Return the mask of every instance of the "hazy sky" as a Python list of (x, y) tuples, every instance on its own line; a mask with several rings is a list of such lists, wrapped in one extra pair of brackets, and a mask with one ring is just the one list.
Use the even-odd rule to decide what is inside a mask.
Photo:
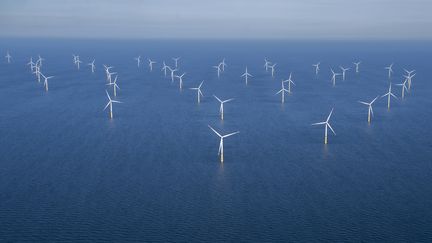
[(432, 39), (432, 0), (116, 0), (0, 0), (0, 36), (43, 37), (112, 38), (275, 38), (300, 39)]

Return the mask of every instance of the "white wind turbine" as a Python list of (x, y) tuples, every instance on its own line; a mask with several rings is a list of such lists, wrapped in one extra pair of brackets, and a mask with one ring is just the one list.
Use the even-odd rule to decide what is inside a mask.
[(285, 100), (284, 96), (285, 98), (285, 92), (289, 93), (287, 92), (290, 92), (286, 89), (285, 89), (284, 85), (284, 81), (282, 81), (281, 84), (282, 87), (281, 90), (278, 91), (275, 95), (279, 94), (280, 92), (281, 94), (281, 101), (283, 104)]
[(201, 87), (202, 87), (204, 81), (202, 81), (198, 87), (194, 88), (190, 88), (190, 90), (197, 90), (197, 103), (199, 104), (200, 102), (200, 98), (204, 96), (203, 95), (201, 91)]
[(342, 75), (343, 81), (345, 81), (346, 73), (346, 71), (350, 70), (352, 68), (345, 68), (341, 66), (340, 65), (340, 69), (342, 70)]
[(221, 69), (222, 73), (223, 72), (225, 71), (225, 67), (227, 66), (225, 62), (225, 58), (223, 58), (222, 62), (220, 64), (222, 68)]
[(270, 62), (265, 58), (264, 60), (265, 62), (264, 66), (267, 73), (270, 64), (272, 63)]
[(340, 73), (335, 73), (333, 69), (331, 69), (332, 75), (331, 81), (333, 84), (334, 87), (336, 84), (336, 76), (341, 75)]
[(171, 58), (174, 60), (175, 64), (175, 67), (177, 70), (178, 66), (178, 62), (181, 58), (182, 57), (178, 57), (174, 58)]
[(246, 68), (245, 73), (240, 76), (245, 78), (245, 82), (247, 86), (248, 84), (248, 77), (254, 77), (252, 75), (248, 73), (248, 69), (246, 65)]
[(42, 65), (42, 61), (46, 60), (43, 58), (39, 55), (38, 54), (38, 58), (37, 63), (38, 61), (40, 68)]
[(213, 68), (217, 69), (217, 73), (218, 79), (220, 77), (221, 69), (220, 65), (221, 67), (221, 63), (216, 66), (213, 66)]
[(152, 59), (148, 59), (148, 64), (149, 62), (148, 66), (149, 64), (150, 73), (153, 69), (153, 64), (155, 64), (158, 62), (154, 61), (150, 60)]
[(292, 79), (292, 73), (290, 73), (289, 78), (289, 79), (283, 81), (283, 83), (287, 83), (286, 82), (288, 83), (288, 93), (291, 93), (291, 84), (295, 85), (295, 84)]
[(109, 101), (105, 107), (104, 110), (109, 107), (109, 113), (111, 120), (113, 117), (113, 103), (122, 103), (122, 102), (114, 100), (113, 101), (106, 90), (106, 92), (107, 96), (109, 100)]
[(81, 62), (78, 55), (77, 58), (77, 59), (75, 63), (77, 66), (78, 71), (80, 68), (80, 63), (82, 63), (82, 60)]
[(54, 77), (55, 76), (49, 76), (47, 77), (41, 73), (40, 74), (44, 79), (44, 86), (46, 91), (48, 91), (48, 79), (50, 79)]
[(372, 104), (380, 97), (378, 96), (375, 98), (369, 103), (361, 101), (357, 101), (360, 103), (368, 106), (368, 123), (371, 123), (371, 116), (373, 116), (373, 111)]
[(137, 66), (139, 69), (141, 61), (141, 56), (137, 56), (139, 57), (136, 57), (133, 59), (137, 61)]
[(357, 61), (359, 62), (353, 62), (353, 63), (355, 66), (356, 73), (359, 73), (359, 66), (361, 63), (361, 61)]
[(230, 102), (230, 101), (234, 100), (234, 98), (228, 99), (227, 100), (223, 100), (219, 99), (216, 95), (212, 95), (220, 102), (220, 107), (219, 111), (221, 116), (221, 120), (224, 120), (224, 103)]
[(5, 57), (7, 61), (7, 63), (10, 63), (11, 59), (11, 56), (8, 50)]
[(187, 73), (183, 73), (183, 74), (179, 76), (177, 75), (174, 76), (179, 79), (179, 88), (181, 92), (183, 85), (183, 76)]
[(393, 74), (393, 69), (392, 68), (394, 64), (394, 63), (393, 63), (388, 66), (384, 68), (387, 70), (388, 70), (388, 77), (390, 80), (391, 76), (392, 72)]
[(173, 69), (171, 67), (167, 66), (168, 69), (170, 70), (171, 74), (170, 73), (172, 84), (174, 82), (174, 78), (175, 74), (174, 73), (179, 70), (177, 68)]
[(402, 91), (401, 95), (402, 99), (404, 99), (405, 93), (405, 89), (408, 93), (408, 89), (406, 85), (406, 84), (408, 80), (409, 79), (405, 79), (405, 80), (404, 82), (400, 84), (396, 84), (397, 86), (401, 86), (402, 87)]
[(92, 73), (94, 73), (95, 69), (95, 65), (94, 62), (95, 64), (95, 59), (90, 63), (87, 64), (92, 67), (91, 68)]
[(332, 131), (335, 136), (336, 134), (330, 124), (329, 121), (331, 117), (333, 111), (333, 107), (332, 109), (326, 120), (327, 121), (315, 123), (311, 124), (314, 125), (325, 125), (324, 143), (325, 144), (329, 143), (328, 142), (328, 129), (329, 127), (331, 131)]
[(316, 64), (311, 65), (315, 68), (315, 73), (317, 76), (320, 69), (319, 66), (320, 66), (320, 62), (319, 62)]
[(164, 71), (164, 75), (166, 78), (167, 74), (167, 68), (169, 68), (166, 64), (164, 60), (163, 62), (163, 66), (161, 70), (162, 71)]
[(233, 135), (240, 133), (239, 131), (234, 132), (229, 134), (223, 135), (222, 135), (219, 133), (209, 125), (208, 126), (214, 133), (220, 137), (220, 142), (219, 146), (218, 155), (220, 155), (220, 162), (223, 163), (224, 159), (224, 148), (223, 144), (224, 138), (226, 138)]
[(33, 61), (32, 56), (27, 64), (27, 65), (31, 66), (30, 67), (32, 73), (35, 67), (35, 63)]
[(398, 98), (393, 94), (391, 90), (392, 90), (392, 85), (390, 82), (389, 88), (387, 93), (381, 96), (382, 97), (383, 97), (387, 96), (388, 98), (387, 104), (388, 108), (389, 111), (390, 109), (391, 96), (392, 96), (396, 99)]
[(117, 84), (117, 80), (118, 76), (116, 75), (113, 82), (111, 83), (109, 83), (106, 85), (113, 86), (113, 91), (114, 97), (116, 97), (117, 89), (120, 89), (118, 85)]
[(411, 86), (412, 79), (416, 74), (411, 75), (411, 73), (407, 74), (409, 75), (404, 75), (404, 76), (406, 79), (408, 83), (408, 90), (410, 90)]
[(277, 64), (276, 62), (275, 64), (271, 65), (269, 65), (269, 68), (271, 68), (271, 73), (272, 77), (274, 77), (275, 67)]

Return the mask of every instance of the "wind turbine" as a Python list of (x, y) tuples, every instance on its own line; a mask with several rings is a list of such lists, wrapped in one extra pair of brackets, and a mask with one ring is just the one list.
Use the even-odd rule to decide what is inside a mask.
[(164, 75), (166, 78), (167, 74), (167, 68), (169, 68), (166, 64), (164, 60), (163, 62), (163, 66), (161, 70), (164, 71)]
[(79, 71), (80, 67), (80, 63), (81, 63), (83, 62), (79, 60), (79, 56), (78, 55), (76, 62), (77, 68)]
[(158, 63), (155, 61), (150, 60), (152, 59), (148, 59), (150, 71), (151, 72), (153, 68), (153, 64)]
[(388, 106), (388, 110), (390, 110), (390, 108), (391, 96), (392, 96), (396, 99), (398, 98), (391, 92), (392, 88), (392, 84), (390, 82), (389, 88), (387, 93), (381, 96), (382, 97), (383, 97), (387, 96), (388, 98), (387, 104)]
[(137, 61), (137, 66), (139, 69), (141, 61), (141, 56), (139, 56), (133, 59)]
[(315, 123), (311, 124), (314, 125), (325, 125), (325, 131), (324, 140), (324, 144), (327, 144), (328, 142), (328, 129), (329, 127), (331, 131), (332, 131), (335, 136), (336, 134), (330, 124), (329, 121), (331, 117), (333, 111), (333, 107), (332, 109), (326, 120), (327, 121)]
[(276, 62), (275, 64), (271, 65), (269, 65), (269, 68), (271, 68), (271, 73), (272, 77), (274, 77), (275, 67), (277, 64)]
[(402, 86), (402, 92), (401, 96), (403, 100), (404, 99), (405, 93), (405, 89), (408, 93), (408, 89), (406, 85), (406, 84), (408, 80), (409, 79), (405, 79), (405, 80), (404, 82), (400, 84), (397, 84), (395, 85)]
[(106, 90), (106, 92), (107, 96), (109, 100), (109, 101), (105, 107), (104, 110), (109, 107), (109, 112), (111, 113), (109, 113), (111, 120), (113, 117), (113, 103), (122, 103), (122, 102), (114, 100), (113, 101)]
[(291, 84), (295, 85), (295, 84), (291, 78), (292, 78), (292, 73), (290, 73), (289, 78), (289, 79), (283, 81), (283, 83), (288, 82), (288, 93), (291, 93)]
[(221, 67), (220, 69), (221, 64), (222, 63), (218, 64), (217, 66), (213, 66), (213, 68), (217, 69), (217, 73), (218, 79), (220, 77)]
[(176, 58), (172, 58), (174, 61), (175, 63), (175, 67), (177, 70), (178, 66), (178, 62), (181, 58), (182, 57), (178, 57)]
[(179, 70), (177, 68), (173, 69), (171, 67), (167, 66), (168, 70), (169, 69), (171, 73), (170, 75), (171, 75), (172, 84), (174, 81), (174, 75), (175, 77), (174, 73)]
[(378, 96), (375, 98), (369, 103), (361, 101), (357, 101), (360, 103), (368, 106), (368, 123), (371, 123), (371, 116), (373, 116), (373, 112), (372, 105), (377, 99), (378, 98), (380, 97)]
[(90, 63), (87, 64), (92, 67), (91, 68), (92, 73), (94, 73), (95, 69), (95, 65), (94, 62), (95, 64), (95, 59)]
[(393, 74), (393, 69), (392, 68), (394, 64), (394, 63), (393, 63), (388, 66), (384, 68), (387, 70), (388, 70), (388, 77), (390, 80), (391, 76), (392, 72)]
[(115, 98), (116, 96), (116, 90), (119, 89), (120, 89), (116, 82), (117, 82), (118, 75), (117, 77), (117, 74), (113, 82), (111, 83), (109, 83), (106, 85), (113, 86), (113, 92)]
[(174, 76), (177, 77), (179, 80), (179, 88), (181, 92), (183, 85), (183, 76), (187, 73), (183, 73), (183, 74), (179, 76), (177, 75)]
[(343, 81), (345, 81), (346, 71), (350, 70), (352, 68), (345, 68), (341, 66), (340, 67), (341, 71), (342, 69), (342, 73)]
[(231, 101), (235, 99), (233, 98), (225, 100), (222, 100), (217, 97), (218, 96), (213, 95), (220, 103), (220, 109), (219, 109), (221, 117), (221, 120), (224, 120), (224, 103), (230, 102)]
[(314, 64), (311, 66), (315, 67), (315, 73), (317, 76), (320, 69), (319, 66), (320, 66), (320, 62), (316, 63), (318, 64)]
[(409, 73), (406, 77), (404, 74), (404, 76), (406, 79), (408, 83), (408, 90), (410, 90), (411, 86), (412, 79), (416, 74), (411, 75), (411, 73)]
[(44, 79), (44, 86), (46, 91), (48, 91), (48, 79), (50, 79), (54, 77), (55, 76), (47, 76), (49, 77), (44, 76), (41, 72), (40, 74)]
[(355, 66), (356, 73), (359, 73), (359, 66), (361, 63), (361, 61), (357, 61), (359, 62), (353, 62), (353, 63)]
[(340, 73), (335, 73), (333, 69), (331, 67), (332, 76), (331, 81), (333, 84), (334, 87), (336, 84), (336, 76), (341, 75)]
[(5, 57), (7, 59), (7, 63), (10, 63), (11, 56), (8, 50)]
[(272, 63), (270, 62), (265, 58), (264, 60), (265, 62), (264, 66), (267, 73), (270, 64)]
[(222, 135), (219, 133), (209, 125), (207, 126), (216, 134), (220, 137), (220, 142), (219, 146), (218, 155), (220, 155), (220, 162), (223, 163), (224, 159), (224, 149), (223, 144), (224, 138), (226, 138), (233, 135), (240, 133), (239, 131), (234, 132), (229, 134), (223, 135)]
[(35, 67), (35, 63), (33, 61), (32, 56), (27, 64), (27, 65), (31, 66), (30, 67), (32, 73)]
[(247, 86), (248, 84), (248, 77), (254, 77), (252, 75), (248, 73), (248, 69), (246, 65), (246, 68), (245, 73), (240, 76), (245, 78), (245, 82)]
[(281, 84), (282, 87), (281, 90), (279, 90), (276, 94), (282, 93), (281, 94), (281, 102), (284, 103), (285, 99), (284, 100), (285, 92), (289, 92), (289, 91), (285, 89), (284, 85), (284, 81), (282, 81)]
[(223, 73), (225, 71), (225, 67), (227, 66), (225, 62), (225, 58), (223, 58), (222, 62), (219, 64), (223, 67), (221, 69)]
[(192, 90), (197, 90), (197, 102), (199, 105), (200, 101), (200, 97), (203, 97), (203, 95), (201, 91), (201, 87), (202, 87), (204, 81), (202, 81), (198, 87), (194, 88), (189, 88)]
[(39, 62), (39, 66), (42, 66), (42, 61), (46, 59), (43, 58), (39, 55), (38, 54), (38, 58), (37, 62)]

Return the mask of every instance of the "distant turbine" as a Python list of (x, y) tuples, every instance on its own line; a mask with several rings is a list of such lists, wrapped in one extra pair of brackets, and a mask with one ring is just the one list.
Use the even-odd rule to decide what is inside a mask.
[(107, 96), (109, 100), (109, 101), (105, 107), (104, 110), (109, 107), (109, 113), (111, 120), (113, 117), (113, 103), (123, 103), (115, 100), (112, 100), (107, 91), (106, 92)]
[(219, 64), (223, 67), (221, 69), (223, 73), (225, 71), (225, 67), (227, 66), (225, 62), (225, 58), (223, 58), (222, 62)]
[(357, 101), (360, 103), (368, 106), (368, 123), (371, 123), (371, 116), (373, 116), (373, 112), (372, 105), (377, 99), (378, 98), (380, 97), (378, 96), (375, 98), (369, 103), (361, 101)]
[(174, 75), (175, 77), (174, 73), (179, 70), (177, 68), (175, 69), (170, 68), (172, 67), (167, 66), (167, 67), (170, 71), (171, 72), (170, 77), (171, 75), (172, 84), (174, 81)]
[(150, 60), (152, 59), (148, 59), (150, 71), (154, 70), (153, 69), (153, 64), (158, 63), (155, 61)]
[(271, 65), (269, 65), (269, 68), (271, 68), (271, 73), (272, 77), (274, 77), (275, 67), (277, 64), (276, 62), (275, 64)]
[(179, 79), (179, 88), (181, 92), (183, 85), (183, 76), (187, 73), (183, 73), (183, 74), (179, 76), (177, 75), (174, 76)]
[(289, 91), (285, 89), (284, 85), (284, 81), (282, 81), (281, 84), (282, 87), (281, 90), (279, 90), (276, 94), (282, 93), (281, 94), (281, 101), (283, 104), (285, 100), (284, 96), (285, 98), (285, 92), (289, 92)]
[(408, 83), (408, 90), (410, 90), (412, 81), (412, 79), (416, 74), (411, 75), (411, 73), (414, 71), (410, 72), (407, 76), (405, 74), (404, 76), (406, 79)]
[(311, 66), (315, 67), (315, 73), (317, 76), (320, 69), (319, 66), (320, 66), (320, 62), (316, 63), (318, 64), (314, 64)]
[(223, 136), (214, 129), (209, 125), (207, 126), (216, 134), (220, 137), (220, 142), (219, 146), (218, 155), (220, 155), (220, 162), (223, 163), (224, 159), (224, 148), (223, 144), (224, 138), (240, 133), (239, 131), (228, 134)]
[(117, 84), (117, 79), (118, 77), (117, 74), (113, 82), (111, 83), (109, 83), (106, 85), (113, 86), (113, 92), (115, 98), (116, 96), (117, 89), (120, 89), (118, 85)]
[(167, 74), (167, 68), (169, 68), (166, 64), (164, 60), (163, 62), (163, 66), (161, 70), (164, 71), (164, 75), (166, 78)]
[(39, 54), (38, 56), (38, 59), (36, 63), (39, 65), (40, 68), (42, 65), (42, 61), (46, 59), (42, 58)]
[(7, 59), (7, 63), (10, 63), (11, 57), (11, 56), (8, 50), (5, 57)]
[(174, 61), (175, 63), (175, 67), (177, 70), (178, 66), (178, 62), (181, 58), (182, 57), (178, 57), (176, 58), (172, 58)]
[(248, 68), (246, 67), (245, 73), (240, 76), (245, 78), (245, 82), (247, 86), (248, 84), (248, 77), (254, 77), (252, 75), (248, 73)]
[(272, 63), (270, 62), (265, 58), (264, 60), (265, 62), (264, 66), (267, 73), (270, 64)]
[(393, 62), (392, 64), (384, 68), (387, 70), (388, 70), (388, 78), (391, 79), (391, 74), (393, 73), (393, 69), (392, 68), (394, 64)]
[(201, 87), (202, 87), (204, 81), (202, 81), (198, 87), (194, 88), (189, 88), (192, 90), (197, 90), (197, 102), (199, 105), (200, 101), (200, 97), (203, 97), (203, 95), (201, 91)]
[(221, 71), (220, 65), (221, 67), (221, 64), (216, 65), (218, 66), (213, 66), (213, 68), (217, 69), (217, 75), (219, 79)]
[(335, 73), (333, 69), (331, 69), (332, 75), (331, 81), (333, 84), (334, 87), (336, 84), (336, 76), (341, 75), (340, 73)]
[(388, 98), (387, 104), (388, 108), (389, 111), (390, 109), (391, 96), (392, 96), (396, 99), (398, 98), (391, 92), (392, 88), (392, 86), (390, 82), (389, 88), (387, 93), (381, 96), (382, 97), (383, 97), (387, 96)]
[(283, 81), (283, 83), (287, 82), (288, 84), (288, 93), (291, 93), (291, 84), (295, 85), (295, 84), (292, 79), (292, 73), (290, 73), (289, 78), (289, 79)]
[(35, 67), (35, 63), (33, 61), (32, 56), (27, 64), (27, 65), (31, 66), (30, 67), (32, 73)]
[(219, 111), (221, 116), (221, 120), (224, 120), (224, 103), (230, 102), (231, 101), (235, 99), (233, 98), (225, 100), (222, 100), (217, 97), (218, 96), (213, 95), (220, 103), (220, 107)]
[(48, 79), (50, 79), (54, 77), (55, 76), (47, 76), (49, 77), (44, 76), (41, 72), (40, 74), (44, 79), (44, 86), (46, 91), (48, 91)]
[(404, 82), (400, 84), (395, 84), (398, 86), (402, 86), (402, 92), (401, 96), (403, 100), (404, 99), (405, 93), (405, 89), (408, 93), (408, 89), (406, 85), (407, 81), (408, 83), (408, 78), (407, 80), (406, 78)]
[(94, 73), (95, 69), (95, 65), (94, 62), (95, 64), (95, 59), (90, 63), (87, 64), (92, 67), (91, 68), (92, 73)]
[(75, 63), (77, 66), (78, 71), (80, 68), (80, 63), (81, 63), (83, 62), (79, 60), (79, 56), (78, 55), (76, 62)]
[(340, 68), (342, 71), (342, 75), (343, 81), (345, 81), (346, 73), (346, 71), (350, 70), (352, 68), (343, 68), (341, 65)]
[(355, 66), (356, 73), (359, 73), (359, 66), (361, 63), (361, 61), (357, 62), (353, 62), (353, 63)]
[(139, 69), (141, 61), (141, 56), (139, 56), (133, 59), (137, 61), (137, 66)]
[(333, 107), (332, 109), (326, 120), (327, 121), (315, 123), (311, 124), (314, 125), (325, 125), (325, 129), (324, 144), (327, 144), (328, 142), (328, 129), (329, 127), (331, 131), (332, 131), (335, 136), (336, 134), (330, 124), (329, 121), (333, 111)]

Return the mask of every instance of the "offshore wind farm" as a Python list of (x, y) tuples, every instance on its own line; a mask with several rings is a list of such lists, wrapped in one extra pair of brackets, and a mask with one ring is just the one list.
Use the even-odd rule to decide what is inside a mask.
[[(105, 38), (97, 28), (89, 32), (81, 31), (98, 38), (65, 37), (41, 36), (0, 36), (0, 189), (0, 242), (77, 242), (81, 241), (142, 242), (427, 242), (432, 241), (432, 194), (431, 91), (430, 75), (432, 42), (418, 39), (387, 39), (355, 40), (308, 38), (300, 40), (285, 38), (230, 38), (237, 35), (217, 28), (225, 38), (215, 38), (190, 22), (186, 28), (178, 28), (193, 35), (199, 33), (212, 38)], [(130, 15), (115, 20), (124, 30), (133, 23), (124, 20), (139, 19), (129, 6)], [(151, 16), (165, 15), (163, 25), (184, 21), (184, 14), (171, 19), (160, 11)], [(275, 26), (266, 24), (269, 32), (263, 31), (257, 21), (255, 30), (262, 34), (276, 33)], [(52, 22), (46, 27), (67, 26), (58, 14), (58, 23)], [(288, 3), (275, 0), (268, 4), (282, 8)], [(114, 22), (107, 14), (100, 28)], [(84, 15), (68, 15), (67, 19), (86, 19)], [(266, 20), (274, 17), (257, 15), (250, 19)], [(236, 21), (224, 26), (227, 30), (235, 30)], [(0, 10), (0, 15), (14, 23), (14, 19)], [(290, 35), (302, 35), (302, 31), (294, 28)], [(189, 18), (207, 18), (189, 12)], [(350, 34), (340, 25), (338, 31)], [(18, 30), (25, 19), (16, 23)], [(198, 9), (205, 12), (201, 2)], [(137, 9), (142, 5), (132, 2)], [(251, 0), (251, 9), (257, 7)]]

